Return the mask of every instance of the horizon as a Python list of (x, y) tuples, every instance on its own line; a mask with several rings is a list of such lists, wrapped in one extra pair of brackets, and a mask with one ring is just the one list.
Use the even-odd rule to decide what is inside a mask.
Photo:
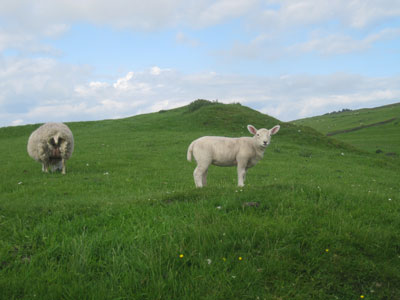
[[(276, 119), (281, 122), (286, 123), (295, 122), (304, 119), (321, 116), (334, 113), (338, 113), (351, 111), (355, 111), (367, 109), (372, 109), (390, 106), (395, 105), (400, 105), (400, 102), (392, 103), (376, 107), (365, 107), (354, 109), (343, 108), (336, 111), (332, 111), (323, 113), (319, 115), (298, 119), (286, 121), (283, 121), (271, 115), (265, 114)], [(63, 122), (63, 123), (86, 122), (98, 122), (112, 120), (117, 120), (139, 116), (145, 114), (157, 113), (161, 111), (166, 111), (184, 107), (189, 105), (191, 103), (187, 103), (189, 104), (178, 107), (168, 109), (164, 110), (163, 109), (158, 111), (142, 113), (124, 117), (118, 118), (101, 119), (95, 120), (82, 120)], [(38, 122), (36, 123), (30, 123), (18, 125), (0, 126), (0, 128), (15, 127), (29, 125), (43, 124), (47, 122)], [(217, 103), (222, 104), (239, 104), (242, 106), (248, 107), (252, 109), (261, 113), (263, 113), (258, 110), (250, 107), (238, 102), (234, 103), (235, 102), (229, 103), (224, 103), (217, 101)], [(191, 102), (199, 100), (204, 100), (214, 102), (206, 99), (197, 99)], [(53, 121), (48, 121), (51, 122)], [(58, 121), (61, 122), (63, 121)]]
[(0, 6), (0, 127), (51, 122), (66, 122), (116, 119), (180, 107), (199, 99), (229, 103), (237, 102), (285, 122), (316, 116), (344, 109), (372, 108), (400, 102), (400, 2), (393, 0), (364, 2), (337, 0), (325, 3), (315, 0), (300, 0), (295, 3), (285, 0), (216, 1), (202, 0), (193, 3), (177, 0), (137, 2), (124, 0), (109, 1), (43, 1), (35, 3), (4, 0)]

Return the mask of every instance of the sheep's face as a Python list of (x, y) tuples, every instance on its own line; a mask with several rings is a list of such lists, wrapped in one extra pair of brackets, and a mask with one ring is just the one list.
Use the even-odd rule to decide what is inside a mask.
[(269, 145), (271, 140), (271, 136), (269, 131), (270, 130), (262, 128), (264, 129), (259, 129), (254, 136), (254, 137), (258, 146), (265, 148)]
[(250, 125), (248, 125), (248, 129), (250, 133), (254, 134), (254, 138), (256, 142), (256, 145), (261, 146), (259, 147), (265, 148), (270, 144), (271, 140), (271, 135), (272, 135), (276, 134), (279, 130), (280, 128), (279, 124), (275, 126), (270, 130), (264, 128), (257, 130), (254, 126)]
[(51, 151), (51, 158), (61, 158), (61, 152), (60, 148), (63, 141), (64, 140), (57, 135), (53, 137), (48, 141), (49, 148)]

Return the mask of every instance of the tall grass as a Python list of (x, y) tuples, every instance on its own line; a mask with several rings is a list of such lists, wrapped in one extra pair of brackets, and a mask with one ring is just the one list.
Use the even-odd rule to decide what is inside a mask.
[(30, 133), (37, 125), (0, 129), (0, 162), (2, 169), (0, 176), (0, 298), (5, 299), (361, 299), (398, 299), (400, 290), (400, 222), (399, 161), (362, 152), (307, 128), (281, 123), (282, 129), (274, 138), (263, 160), (248, 172), (245, 188), (237, 188), (236, 169), (211, 167), (207, 188), (195, 189), (192, 174), (195, 165), (186, 161), (186, 149), (190, 142), (201, 135), (212, 134), (232, 136), (247, 135), (245, 127), (249, 123), (259, 127), (272, 127), (278, 121), (242, 106), (217, 104), (203, 106), (191, 112), (186, 107), (164, 112), (111, 121), (74, 123), (69, 124), (76, 138), (76, 151), (67, 165), (67, 174), (42, 174), (39, 165), (26, 155), (26, 142)]

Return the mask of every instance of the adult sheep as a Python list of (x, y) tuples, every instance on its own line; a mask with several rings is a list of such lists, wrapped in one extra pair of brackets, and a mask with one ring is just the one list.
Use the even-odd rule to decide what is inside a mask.
[(61, 170), (64, 175), (66, 172), (65, 162), (72, 156), (74, 148), (74, 139), (71, 131), (68, 126), (62, 123), (46, 123), (37, 129), (30, 135), (27, 146), (27, 150), (30, 157), (39, 162), (42, 163), (42, 171), (47, 173), (50, 166), (52, 171)]
[(207, 181), (207, 172), (210, 164), (218, 166), (237, 166), (238, 180), (238, 186), (244, 186), (245, 177), (248, 169), (256, 165), (263, 157), (265, 149), (270, 143), (272, 135), (276, 134), (279, 130), (281, 126), (277, 125), (269, 130), (264, 128), (257, 130), (253, 125), (248, 125), (247, 128), (254, 137), (243, 137), (235, 138), (212, 136), (205, 136), (195, 140), (191, 143), (188, 149), (187, 156), (188, 161), (191, 161), (193, 155), (197, 163), (197, 166), (193, 174), (196, 187), (202, 187), (206, 185)]

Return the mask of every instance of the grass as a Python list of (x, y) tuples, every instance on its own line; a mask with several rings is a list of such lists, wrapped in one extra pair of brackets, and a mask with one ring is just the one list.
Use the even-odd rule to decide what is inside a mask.
[[(325, 134), (334, 134), (335, 139), (341, 140), (358, 148), (370, 152), (379, 152), (391, 155), (394, 153), (400, 155), (400, 102), (395, 104), (383, 106), (371, 109), (362, 109), (358, 110), (333, 113), (323, 115), (294, 121), (293, 124), (307, 126), (309, 126)], [(358, 129), (354, 131), (350, 130)]]
[(400, 103), (393, 104), (369, 109), (350, 110), (342, 112), (330, 113), (319, 116), (297, 120), (292, 123), (299, 125), (310, 126), (325, 134), (337, 131), (380, 122), (383, 121), (394, 118), (398, 118), (400, 115)]
[[(70, 123), (76, 142), (76, 150), (67, 165), (67, 174), (42, 174), (40, 165), (28, 157), (25, 146), (29, 135), (38, 125), (0, 128), (1, 171), (0, 176), (0, 298), (5, 299), (361, 299), (395, 299), (399, 297), (400, 265), (400, 213), (399, 158), (373, 155), (358, 150), (334, 139), (325, 137), (313, 129), (284, 123), (243, 106), (214, 104), (197, 105), (192, 112), (186, 107), (118, 120)], [(209, 172), (208, 187), (195, 190), (192, 174), (195, 164), (186, 161), (186, 148), (194, 138), (207, 134), (233, 136), (247, 135), (246, 124), (269, 128), (279, 123), (282, 130), (275, 136), (262, 161), (248, 172), (245, 188), (237, 188), (236, 169), (212, 167)], [(259, 206), (246, 206), (250, 202), (256, 202)]]
[(398, 121), (392, 122), (378, 126), (362, 129), (358, 131), (351, 132), (335, 135), (334, 137), (350, 144), (350, 143), (359, 149), (363, 149), (367, 151), (376, 153), (378, 150), (378, 153), (382, 153), (387, 155), (400, 154), (400, 120)]

